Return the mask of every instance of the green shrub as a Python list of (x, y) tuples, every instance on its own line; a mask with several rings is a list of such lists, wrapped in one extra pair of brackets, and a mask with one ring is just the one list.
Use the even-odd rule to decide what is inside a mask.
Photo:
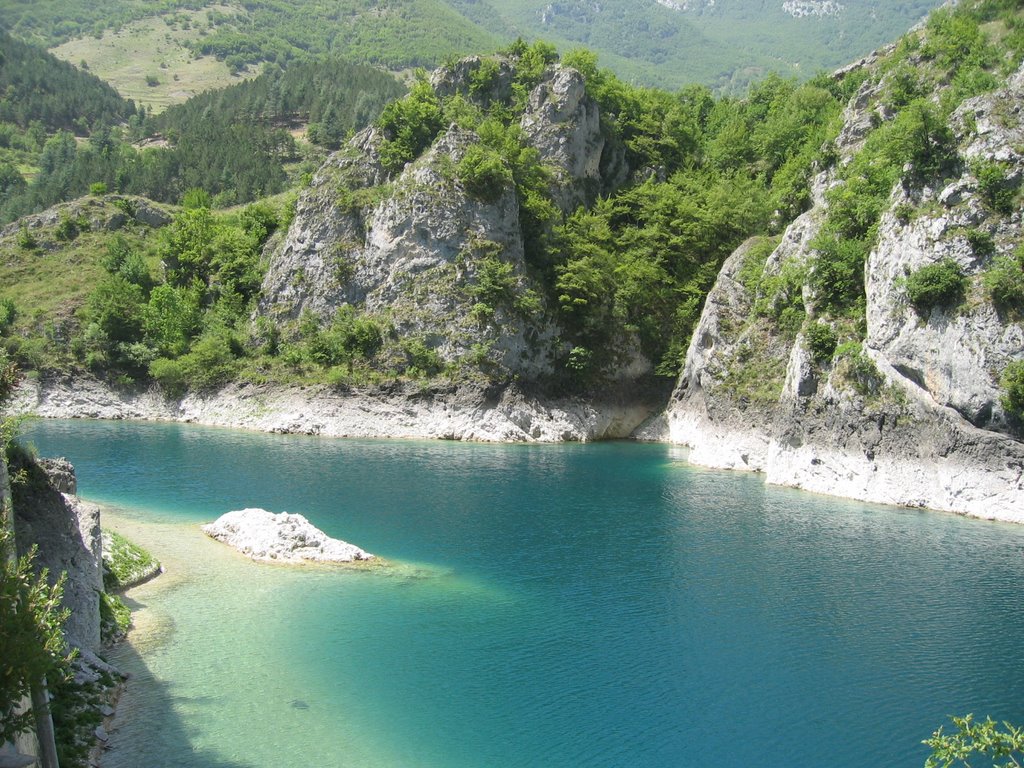
[(149, 364), (149, 374), (160, 386), (166, 394), (172, 397), (180, 397), (184, 392), (187, 386), (184, 366), (178, 359), (158, 358)]
[(371, 358), (383, 345), (384, 329), (377, 320), (359, 313), (351, 305), (345, 304), (338, 308), (334, 320), (328, 328), (321, 330), (313, 317), (306, 317), (302, 331), (307, 340), (308, 357), (314, 362), (325, 367), (331, 367), (352, 362), (355, 358)]
[(999, 162), (988, 160), (978, 160), (971, 164), (970, 169), (977, 179), (980, 194), (983, 200), (992, 210), (1005, 215), (1011, 214), (1014, 209), (1015, 188), (1007, 180), (1007, 170)]
[(817, 301), (823, 309), (837, 313), (862, 306), (864, 299), (864, 265), (870, 247), (868, 239), (845, 239), (834, 235), (822, 234), (811, 243), (816, 252), (807, 281), (814, 290)]
[(38, 241), (25, 225), (22, 225), (19, 230), (17, 237), (17, 243), (19, 247), (24, 250), (34, 250), (38, 245)]
[(989, 233), (982, 230), (970, 228), (963, 233), (975, 256), (982, 258), (986, 258), (995, 254), (995, 242), (993, 236)]
[(106, 183), (102, 182), (96, 182), (91, 184), (89, 188), (90, 194), (93, 196), (102, 196), (107, 194), (108, 189)]
[(0, 300), (0, 335), (7, 333), (9, 329), (13, 326), (14, 322), (17, 317), (17, 310), (13, 299), (7, 297)]
[(1006, 256), (997, 257), (990, 268), (982, 275), (982, 283), (1000, 314), (1024, 314), (1024, 254), (1019, 253), (1016, 257)]
[(457, 168), (457, 174), (468, 191), (480, 199), (489, 202), (496, 201), (513, 181), (513, 175), (498, 152), (478, 144), (468, 147)]
[(820, 322), (814, 322), (805, 330), (805, 339), (807, 348), (816, 363), (823, 364), (831, 360), (836, 348), (838, 340), (836, 333), (830, 325)]
[(1003, 391), (1001, 398), (1001, 403), (1007, 414), (1018, 420), (1024, 421), (1024, 360), (1017, 360), (1009, 363), (1004, 369), (1000, 378), (1000, 386)]
[(967, 283), (967, 279), (959, 265), (953, 260), (947, 258), (937, 263), (924, 266), (916, 270), (907, 276), (905, 283), (909, 300), (919, 314), (923, 315), (932, 309), (938, 307), (956, 307), (963, 301)]
[(418, 73), (417, 78), (406, 98), (392, 102), (383, 111), (377, 123), (385, 138), (380, 150), (381, 163), (390, 172), (400, 171), (405, 164), (413, 160), (428, 147), (443, 127), (443, 112), (440, 102), (426, 78), (425, 73)]
[(422, 338), (414, 337), (406, 337), (400, 342), (401, 349), (405, 353), (407, 361), (406, 374), (413, 378), (435, 375), (441, 372), (445, 366), (444, 360), (436, 350), (428, 346)]
[(880, 393), (885, 382), (884, 378), (873, 361), (864, 352), (862, 346), (859, 342), (847, 342), (837, 347), (835, 351), (835, 358), (838, 362), (837, 369), (841, 379), (850, 384), (855, 391), (865, 397), (870, 397)]
[(236, 343), (230, 332), (225, 329), (214, 329), (197, 340), (188, 354), (179, 359), (185, 379), (190, 388), (197, 390), (212, 389), (223, 385), (232, 379), (237, 371), (237, 365), (235, 348)]

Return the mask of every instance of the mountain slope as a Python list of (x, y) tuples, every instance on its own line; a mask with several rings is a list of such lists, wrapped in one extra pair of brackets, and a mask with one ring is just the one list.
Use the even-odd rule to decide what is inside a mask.
[(939, 0), (912, 0), (881, 4), (867, 0), (719, 0), (713, 3), (702, 0), (562, 0), (548, 3), (537, 0), (417, 0), (403, 3), (348, 0), (336, 3), (253, 0), (243, 6), (182, 3), (183, 8), (207, 7), (205, 17), (178, 12), (154, 0), (136, 0), (132, 4), (89, 3), (73, 0), (26, 5), (13, 0), (0, 0), (0, 16), (15, 35), (52, 44), (121, 27), (130, 20), (159, 15), (181, 29), (179, 46), (227, 61), (234, 71), (251, 64), (332, 53), (393, 68), (436, 65), (446, 57), (491, 49), (520, 37), (549, 40), (565, 51), (582, 45), (598, 53), (602, 62), (628, 80), (673, 88), (696, 82), (738, 93), (771, 70), (806, 77), (864, 55), (917, 23)]

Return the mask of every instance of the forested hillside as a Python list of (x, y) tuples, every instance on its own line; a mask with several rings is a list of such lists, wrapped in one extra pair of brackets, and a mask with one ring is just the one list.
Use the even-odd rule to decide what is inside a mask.
[[(284, 70), (273, 66), (257, 79), (205, 94), (157, 116), (144, 117), (108, 87), (39, 50), (19, 43), (17, 48), (33, 51), (33, 58), (103, 86), (100, 91), (130, 115), (108, 124), (97, 119), (84, 144), (76, 141), (73, 133), (58, 126), (48, 139), (44, 121), (49, 103), (76, 104), (85, 90), (74, 77), (48, 82), (50, 101), (28, 99), (18, 104), (31, 129), (0, 124), (0, 155), (0, 223), (87, 193), (91, 189), (141, 195), (163, 202), (177, 202), (188, 188), (204, 188), (221, 206), (247, 202), (284, 190), (290, 168), (295, 175), (312, 171), (319, 153), (299, 146), (287, 129), (309, 125), (309, 140), (324, 147), (336, 147), (341, 140), (376, 117), (383, 105), (404, 91), (395, 79), (378, 69), (331, 59), (296, 63)], [(31, 182), (24, 178), (31, 167)]]
[[(393, 180), (452, 124), (479, 137), (479, 143), (445, 172), (472, 196), (484, 198), (507, 183), (513, 185), (532, 286), (521, 300), (553, 314), (552, 321), (563, 328), (569, 386), (586, 385), (614, 368), (624, 334), (637, 340), (647, 358), (672, 377), (706, 292), (728, 252), (751, 233), (776, 229), (807, 204), (806, 182), (852, 85), (824, 78), (805, 85), (772, 77), (741, 100), (715, 99), (707, 88), (694, 87), (678, 94), (629, 86), (609, 71), (598, 69), (594, 55), (578, 51), (561, 62), (585, 74), (587, 95), (602, 112), (601, 131), (618, 166), (582, 197), (594, 205), (567, 210), (551, 171), (518, 126), (531, 94), (546, 79), (559, 58), (551, 46), (519, 44), (500, 56), (485, 59), (472, 76), (472, 94), (438, 93), (422, 78), (408, 97), (387, 107), (377, 124), (383, 165)], [(289, 219), (265, 207), (252, 209), (236, 224), (207, 210), (209, 198), (199, 197), (148, 248), (168, 269), (157, 275), (123, 239), (100, 253), (107, 276), (58, 334), (32, 345), (31, 365), (85, 367), (134, 379), (154, 376), (171, 388), (211, 386), (237, 376), (319, 380), (326, 376), (386, 377), (446, 376), (488, 365), (486, 358), (444, 359), (423, 338), (404, 338), (386, 318), (349, 310), (324, 330), (314, 318), (279, 326), (266, 317), (251, 326), (248, 306), (257, 297), (260, 281), (259, 242)], [(31, 258), (34, 248), (61, 249), (60, 240), (95, 231), (83, 216), (69, 212), (54, 221), (66, 234), (54, 233), (40, 219), (27, 229), (9, 229), (4, 245), (12, 264)], [(483, 285), (471, 289), (481, 322), (514, 292), (516, 283), (498, 252), (481, 245)], [(387, 185), (375, 189), (337, 188), (339, 209), (369, 212), (390, 194)], [(13, 303), (8, 345), (17, 357), (33, 309), (18, 309), (18, 290), (3, 293)], [(509, 65), (515, 69), (507, 96), (486, 97)]]
[[(894, 3), (848, 0), (842, 4), (817, 0), (721, 0), (714, 2), (659, 0), (584, 0), (495, 2), (491, 0), (428, 0), (375, 3), (363, 0), (337, 2), (254, 0), (238, 5), (181, 0), (85, 3), (81, 0), (48, 0), (31, 4), (0, 0), (0, 19), (15, 35), (51, 46), (75, 37), (98, 37), (129, 22), (157, 14), (192, 33), (180, 42), (195, 55), (214, 56), (228, 63), (233, 72), (268, 60), (283, 65), (291, 60), (332, 54), (393, 69), (436, 65), (449, 57), (493, 48), (519, 37), (550, 40), (563, 52), (581, 45), (597, 53), (603, 63), (627, 80), (673, 88), (696, 82), (737, 93), (772, 70), (808, 78), (821, 69), (837, 67), (897, 37), (939, 3), (935, 0), (904, 0)], [(182, 11), (206, 8), (197, 18)]]
[(57, 59), (38, 48), (24, 43), (0, 31), (0, 123), (9, 123), (26, 130), (32, 123), (39, 123), (48, 132), (64, 130), (85, 136), (95, 129), (125, 122), (136, 112), (135, 105), (122, 99), (113, 88), (93, 75)]
[(260, 77), (228, 88), (204, 93), (149, 120), (144, 127), (144, 135), (189, 136), (202, 137), (201, 141), (216, 141), (217, 134), (239, 124), (269, 128), (309, 126), (309, 137), (312, 143), (335, 149), (348, 135), (370, 123), (387, 103), (401, 96), (405, 90), (395, 78), (377, 69), (336, 59), (323, 60), (292, 63), (285, 69), (275, 66), (268, 67)]

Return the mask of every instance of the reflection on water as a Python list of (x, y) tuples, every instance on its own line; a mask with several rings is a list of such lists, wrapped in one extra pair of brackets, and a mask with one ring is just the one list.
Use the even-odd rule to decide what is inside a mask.
[[(486, 766), (919, 766), (925, 757), (920, 742), (952, 713), (975, 712), (1024, 723), (1024, 669), (1019, 648), (1024, 622), (1019, 595), (1024, 576), (1024, 529), (923, 512), (850, 503), (764, 486), (758, 477), (689, 469), (674, 448), (652, 445), (501, 446), (269, 436), (186, 426), (49, 422), (36, 425), (34, 437), (43, 453), (67, 455), (78, 465), (81, 493), (120, 508), (107, 522), (155, 551), (169, 573), (131, 593), (141, 607), (132, 644), (117, 650), (117, 661), (136, 673), (117, 723), (107, 766), (416, 766), (447, 768)], [(392, 570), (285, 568), (253, 563), (199, 533), (198, 524), (247, 505), (302, 513), (324, 530), (393, 561)]]

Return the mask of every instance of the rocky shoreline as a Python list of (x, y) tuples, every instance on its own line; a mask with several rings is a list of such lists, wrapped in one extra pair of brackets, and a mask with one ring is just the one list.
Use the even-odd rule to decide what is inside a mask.
[(159, 390), (117, 390), (94, 378), (79, 377), (41, 382), (35, 379), (23, 382), (12, 398), (10, 412), (54, 418), (126, 419), (194, 423), (275, 433), (361, 438), (416, 438), (492, 442), (578, 442), (628, 438), (661, 408), (655, 396), (636, 399), (618, 396), (599, 404), (575, 399), (543, 400), (512, 385), (489, 387), (477, 385), (430, 390), (409, 384), (364, 391), (343, 392), (325, 387), (234, 384), (216, 392), (187, 394), (181, 401), (166, 399)]
[(184, 422), (268, 432), (367, 438), (412, 438), (496, 442), (553, 442), (631, 439), (689, 446), (689, 463), (716, 469), (733, 469), (763, 473), (766, 482), (834, 496), (898, 506), (933, 509), (986, 519), (1024, 524), (1024, 445), (1007, 437), (967, 426), (952, 416), (888, 421), (848, 408), (825, 424), (819, 413), (789, 414), (785, 424), (756, 409), (724, 415), (714, 401), (676, 395), (663, 411), (649, 401), (631, 404), (625, 396), (600, 406), (582, 401), (545, 402), (511, 387), (495, 391), (472, 387), (439, 391), (406, 386), (372, 392), (341, 393), (324, 388), (233, 385), (213, 394), (190, 395), (180, 402), (167, 400), (156, 390), (121, 393), (93, 378), (25, 382), (15, 395), (12, 411), (50, 418), (89, 418)]

